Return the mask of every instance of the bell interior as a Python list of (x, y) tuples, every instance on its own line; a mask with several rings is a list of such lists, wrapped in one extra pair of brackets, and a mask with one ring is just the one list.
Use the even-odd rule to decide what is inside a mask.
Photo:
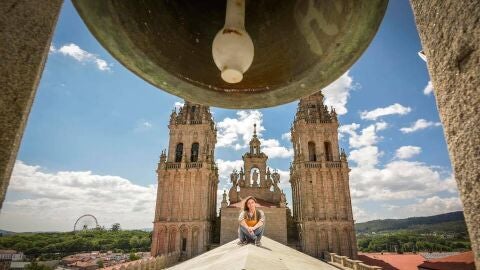
[(246, 0), (245, 28), (253, 41), (255, 50), (253, 63), (240, 83), (230, 84), (223, 81), (212, 57), (212, 42), (216, 34), (224, 25), (226, 0), (169, 0), (74, 0), (74, 5), (92, 33), (109, 52), (125, 66), (150, 83), (168, 92), (197, 103), (228, 108), (253, 108), (273, 106), (291, 101), (320, 90), (346, 72), (367, 47), (377, 30), (387, 6), (387, 0), (322, 0), (279, 1), (275, 0)]

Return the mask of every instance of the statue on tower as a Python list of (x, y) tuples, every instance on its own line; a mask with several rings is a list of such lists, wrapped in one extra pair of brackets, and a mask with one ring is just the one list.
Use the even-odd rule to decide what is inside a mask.
[(258, 179), (259, 175), (257, 171), (258, 170), (253, 170), (252, 177), (252, 182), (253, 180), (252, 185), (253, 187), (257, 187), (259, 186), (258, 183)]

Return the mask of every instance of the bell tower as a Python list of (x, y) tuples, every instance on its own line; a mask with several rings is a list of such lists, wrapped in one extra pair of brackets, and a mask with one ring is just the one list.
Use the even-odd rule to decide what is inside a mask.
[(338, 120), (334, 109), (329, 110), (323, 103), (324, 98), (321, 91), (300, 100), (291, 130), (291, 139), (294, 150), (294, 159), (290, 168), (294, 218), (299, 234), (299, 243), (303, 252), (316, 257), (323, 257), (324, 250), (353, 258), (357, 257), (356, 241), (349, 186), (349, 167), (344, 151), (339, 152), (338, 139)]
[(184, 105), (178, 112), (175, 110), (171, 113), (169, 125), (170, 135), (168, 150), (162, 151), (156, 172), (158, 176), (158, 184), (154, 228), (152, 239), (151, 256), (157, 256), (176, 251), (180, 252), (182, 258), (186, 259), (206, 251), (211, 239), (212, 223), (215, 219), (216, 215), (217, 187), (218, 183), (218, 171), (214, 161), (214, 149), (216, 141), (216, 130), (209, 107), (185, 101)]

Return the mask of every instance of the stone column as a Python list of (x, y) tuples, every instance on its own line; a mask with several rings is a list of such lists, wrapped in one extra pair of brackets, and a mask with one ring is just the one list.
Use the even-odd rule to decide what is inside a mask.
[(50, 0), (28, 1), (4, 0), (0, 2), (0, 114), (0, 208), (2, 206), (25, 126), (49, 50), (50, 44), (63, 0)]
[(480, 265), (480, 125), (480, 35), (480, 2), (476, 0), (457, 1), (453, 0), (433, 0), (429, 1), (411, 0), (417, 27), (425, 54), (428, 62), (428, 68), (432, 81), (439, 113), (444, 129), (451, 161), (464, 209), (464, 213), (477, 266)]

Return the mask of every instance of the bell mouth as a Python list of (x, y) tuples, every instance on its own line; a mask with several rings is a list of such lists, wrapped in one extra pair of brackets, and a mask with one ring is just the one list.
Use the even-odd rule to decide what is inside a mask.
[(219, 70), (212, 59), (212, 42), (219, 29), (224, 27), (226, 0), (199, 1), (187, 0), (166, 1), (150, 0), (139, 1), (133, 0), (116, 1), (110, 0), (73, 0), (75, 7), (91, 32), (116, 59), (131, 71), (158, 88), (193, 102), (218, 107), (240, 109), (269, 107), (287, 103), (320, 90), (344, 74), (366, 49), (376, 33), (387, 7), (388, 0), (370, 0), (366, 1), (350, 0), (339, 1), (335, 0), (315, 1), (311, 0), (283, 1), (264, 0), (246, 1), (245, 27), (255, 45), (255, 58), (238, 83), (228, 83), (222, 79), (223, 74), (237, 78), (234, 72), (228, 71), (219, 76)]

